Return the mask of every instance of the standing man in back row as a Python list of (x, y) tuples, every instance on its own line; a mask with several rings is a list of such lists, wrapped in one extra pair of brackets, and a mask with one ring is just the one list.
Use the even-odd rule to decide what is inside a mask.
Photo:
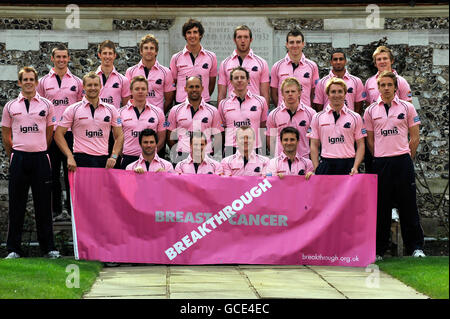
[(197, 76), (201, 77), (203, 90), (201, 96), (205, 102), (209, 102), (215, 88), (217, 73), (217, 59), (215, 53), (204, 49), (200, 43), (204, 33), (204, 28), (200, 21), (190, 19), (183, 25), (182, 34), (186, 41), (186, 45), (184, 49), (171, 57), (170, 68), (176, 87), (176, 104), (182, 103), (186, 100), (187, 94), (184, 89), (188, 78), (192, 76)]
[[(70, 59), (69, 51), (64, 44), (60, 44), (53, 48), (51, 58), (54, 66), (49, 73), (40, 79), (36, 91), (43, 97), (51, 101), (54, 107), (56, 120), (59, 121), (62, 117), (63, 113), (67, 107), (81, 100), (83, 92), (83, 88), (81, 79), (72, 74), (68, 68), (68, 63)], [(66, 220), (70, 220), (69, 212), (71, 211), (69, 190), (70, 191), (67, 166), (67, 159), (58, 147), (53, 138), (48, 150), (51, 162), (52, 172), (52, 211), (55, 221)], [(66, 190), (66, 198), (63, 210), (62, 199), (62, 189), (60, 179), (61, 164), (63, 169), (65, 190)], [(65, 136), (68, 146), (72, 151), (73, 145), (73, 136), (71, 131), (68, 131)], [(53, 127), (56, 131), (57, 121)]]
[(311, 107), (313, 103), (314, 91), (316, 84), (319, 80), (319, 75), (318, 68), (316, 63), (306, 58), (302, 51), (305, 45), (304, 36), (301, 31), (294, 29), (287, 34), (286, 41), (286, 45), (287, 53), (285, 57), (274, 64), (271, 71), (271, 80), (270, 84), (271, 88), (271, 96), (275, 105), (278, 106), (282, 103), (281, 85), (284, 79), (288, 77), (295, 77), (300, 81), (302, 88), (301, 102), (305, 105)]
[(148, 34), (141, 39), (139, 47), (139, 51), (142, 58), (138, 64), (128, 68), (125, 75), (131, 84), (134, 77), (143, 75), (148, 82), (148, 89), (147, 102), (160, 108), (165, 114), (169, 111), (174, 99), (175, 89), (172, 74), (169, 68), (161, 65), (156, 59), (159, 51), (159, 42), (152, 34)]
[(267, 105), (270, 105), (269, 84), (269, 78), (270, 74), (267, 61), (253, 53), (253, 50), (249, 47), (253, 39), (251, 29), (245, 25), (241, 25), (236, 28), (234, 32), (234, 40), (236, 47), (232, 55), (228, 57), (220, 64), (219, 73), (217, 105), (233, 91), (233, 87), (230, 80), (230, 73), (235, 67), (240, 66), (246, 69), (250, 74), (250, 80), (248, 88), (251, 93), (262, 96), (266, 99)]

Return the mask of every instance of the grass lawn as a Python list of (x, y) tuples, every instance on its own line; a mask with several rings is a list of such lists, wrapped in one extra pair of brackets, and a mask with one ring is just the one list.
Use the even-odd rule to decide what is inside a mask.
[(382, 261), (376, 262), (380, 269), (420, 292), (425, 294), (435, 299), (449, 299), (449, 256), (446, 257), (437, 257), (415, 258), (411, 257), (395, 258), (388, 258)]
[[(99, 273), (102, 268), (102, 263), (89, 261), (79, 261), (72, 259), (63, 258), (54, 260), (42, 258), (18, 258), (20, 259), (0, 260), (0, 299), (79, 299), (90, 289)], [(77, 283), (74, 278), (75, 272), (69, 268), (65, 269), (69, 265), (77, 265), (79, 270), (79, 289), (73, 286)], [(73, 288), (69, 288), (65, 285), (67, 280)]]

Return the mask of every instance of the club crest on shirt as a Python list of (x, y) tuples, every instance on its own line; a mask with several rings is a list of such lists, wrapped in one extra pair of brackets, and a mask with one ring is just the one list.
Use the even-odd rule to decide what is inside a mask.
[(350, 128), (351, 127), (351, 123), (350, 122), (346, 122), (343, 127), (346, 128)]
[(71, 87), (70, 90), (72, 91), (76, 91), (76, 86), (75, 85)]
[(204, 63), (202, 66), (203, 69), (208, 69), (209, 66), (208, 63)]
[(257, 72), (258, 71), (258, 67), (256, 66), (255, 65), (252, 69), (252, 71)]
[(39, 116), (43, 117), (46, 116), (46, 112), (47, 111), (43, 110), (39, 113)]
[(155, 82), (156, 84), (161, 85), (162, 83), (162, 79), (157, 79)]
[(306, 122), (307, 121), (303, 120), (299, 123), (299, 126), (306, 126)]
[(397, 117), (397, 119), (404, 119), (405, 118), (405, 114), (404, 113), (400, 113)]
[(310, 76), (309, 72), (307, 72), (304, 74), (304, 78), (310, 78)]
[(117, 83), (114, 83), (112, 87), (115, 88), (119, 88), (119, 83), (115, 82)]

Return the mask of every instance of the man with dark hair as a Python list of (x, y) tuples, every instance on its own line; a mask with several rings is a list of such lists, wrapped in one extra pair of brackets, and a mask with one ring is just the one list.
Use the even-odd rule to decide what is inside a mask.
[(312, 162), (307, 158), (300, 156), (297, 151), (297, 145), (299, 141), (299, 131), (293, 127), (284, 127), (280, 133), (280, 141), (284, 151), (279, 155), (270, 160), (267, 166), (266, 174), (278, 175), (281, 178), (286, 175), (304, 175), (307, 181), (314, 173), (314, 168)]
[(394, 206), (398, 206), (402, 236), (406, 249), (406, 253), (415, 257), (425, 257), (423, 251), (424, 237), (416, 202), (416, 190), (414, 166), (412, 160), (415, 156), (420, 140), (419, 131), (420, 118), (412, 104), (399, 98), (396, 94), (398, 87), (398, 80), (396, 75), (388, 70), (380, 73), (377, 80), (380, 97), (366, 109), (364, 116), (365, 124), (367, 128), (367, 142), (369, 150), (374, 155), (373, 170), (378, 176), (378, 194), (377, 217), (376, 252), (378, 261), (382, 258), (389, 245), (391, 222), (391, 210)]
[(123, 107), (118, 111), (122, 122), (122, 126), (124, 137), (124, 144), (121, 157), (120, 169), (125, 169), (128, 164), (137, 160), (141, 152), (141, 148), (138, 139), (139, 132), (145, 129), (150, 128), (156, 131), (158, 136), (158, 150), (162, 150), (165, 146), (166, 128), (164, 127), (165, 119), (163, 111), (158, 107), (150, 104), (146, 98), (148, 90), (148, 80), (143, 76), (135, 76), (131, 82), (131, 90), (132, 98), (127, 105)]
[(271, 80), (270, 84), (271, 88), (271, 94), (272, 100), (276, 106), (280, 105), (282, 101), (281, 96), (281, 85), (284, 79), (288, 77), (296, 77), (300, 82), (302, 86), (302, 93), (301, 100), (303, 104), (311, 107), (313, 102), (314, 93), (314, 89), (319, 79), (319, 75), (318, 68), (316, 63), (306, 58), (303, 53), (303, 49), (305, 45), (305, 40), (303, 35), (299, 30), (295, 29), (287, 33), (286, 44), (287, 53), (285, 57), (274, 64), (271, 71)]
[(186, 42), (185, 48), (172, 56), (170, 64), (170, 69), (172, 73), (173, 79), (176, 85), (176, 97), (175, 99), (177, 104), (182, 103), (186, 98), (187, 94), (184, 89), (187, 79), (192, 76), (201, 76), (203, 89), (202, 96), (205, 102), (209, 102), (215, 87), (217, 74), (217, 59), (215, 53), (204, 49), (200, 43), (204, 33), (204, 29), (200, 21), (190, 19), (183, 25), (182, 32)]
[[(123, 145), (123, 134), (121, 126), (121, 121), (117, 109), (112, 105), (102, 102), (99, 97), (101, 86), (101, 81), (99, 76), (94, 72), (90, 72), (83, 77), (83, 87), (86, 95), (81, 101), (71, 105), (64, 111), (63, 116), (55, 133), (55, 139), (58, 146), (67, 158), (68, 169), (74, 172), (77, 166), (86, 167), (113, 168), (116, 164), (118, 157)], [(69, 128), (72, 130), (74, 138), (73, 152), (70, 150), (64, 137)], [(111, 155), (109, 157), (108, 146), (108, 142), (111, 131), (114, 136), (114, 142)]]
[(340, 49), (336, 49), (331, 54), (330, 65), (331, 63), (332, 68), (327, 76), (323, 77), (317, 84), (315, 89), (314, 104), (314, 108), (318, 111), (323, 111), (324, 106), (328, 105), (328, 98), (325, 92), (325, 88), (328, 80), (334, 77), (340, 78), (344, 80), (347, 86), (347, 91), (345, 99), (345, 105), (351, 110), (361, 115), (363, 111), (363, 107), (366, 96), (364, 86), (360, 78), (357, 77), (350, 74), (346, 68), (346, 56), (344, 51)]
[(221, 175), (223, 174), (223, 170), (220, 163), (209, 157), (205, 152), (207, 143), (207, 139), (204, 133), (200, 131), (195, 131), (190, 134), (190, 155), (184, 160), (178, 163), (175, 168), (175, 172), (182, 174), (212, 174)]
[(139, 47), (139, 51), (142, 58), (138, 64), (127, 69), (125, 76), (127, 77), (130, 83), (135, 76), (144, 76), (148, 83), (148, 89), (147, 102), (158, 107), (165, 113), (167, 113), (172, 105), (174, 97), (175, 89), (172, 74), (169, 68), (161, 65), (156, 59), (159, 51), (159, 44), (157, 39), (151, 34), (148, 34), (142, 38)]
[(22, 257), (21, 240), (29, 188), (31, 187), (34, 203), (37, 237), (41, 251), (47, 258), (59, 258), (60, 254), (55, 248), (52, 224), (51, 199), (51, 167), (47, 152), (48, 147), (52, 139), (54, 125), (56, 121), (54, 114), (54, 107), (50, 101), (40, 96), (36, 91), (38, 80), (36, 69), (30, 67), (25, 67), (20, 70), (18, 77), (18, 82), (21, 92), (17, 98), (8, 102), (3, 108), (2, 123), (2, 138), (3, 146), (7, 156), (10, 161), (8, 194), (9, 200), (9, 217), (7, 246), (8, 254), (7, 259), (13, 259)]
[(167, 172), (174, 173), (173, 167), (171, 163), (165, 160), (160, 158), (157, 153), (157, 149), (158, 137), (157, 133), (151, 129), (145, 129), (140, 132), (139, 137), (139, 143), (141, 147), (142, 151), (141, 156), (140, 154), (139, 159), (129, 164), (126, 168), (126, 170), (132, 170), (137, 173), (141, 174), (147, 172)]
[[(67, 107), (81, 100), (83, 91), (82, 80), (71, 73), (67, 66), (70, 60), (69, 49), (63, 44), (59, 44), (52, 49), (51, 61), (53, 62), (54, 66), (49, 73), (40, 79), (36, 90), (40, 96), (44, 97), (52, 102), (55, 110), (55, 116), (58, 122), (62, 117), (63, 113)], [(71, 211), (67, 165), (67, 159), (57, 146), (53, 139), (48, 150), (48, 152), (51, 161), (52, 173), (52, 212), (55, 220), (70, 220), (69, 212)], [(62, 189), (60, 179), (61, 164), (63, 169), (66, 198), (63, 210), (62, 199)], [(73, 136), (71, 131), (68, 131), (65, 138), (71, 151), (73, 147)], [(54, 126), (54, 130), (56, 130), (57, 122)]]
[(236, 129), (242, 126), (251, 126), (256, 135), (255, 147), (258, 154), (263, 153), (264, 133), (261, 129), (265, 129), (266, 125), (268, 106), (266, 100), (261, 96), (251, 93), (248, 88), (249, 80), (249, 71), (240, 66), (233, 69), (230, 74), (230, 79), (233, 86), (233, 90), (228, 98), (221, 101), (218, 108), (225, 132), (225, 157), (234, 154), (236, 150)]
[[(202, 96), (203, 87), (201, 79), (196, 76), (192, 76), (187, 79), (185, 90), (187, 97), (184, 102), (173, 107), (170, 112), (167, 119), (168, 124), (167, 131), (167, 143), (171, 151), (172, 162), (177, 163), (187, 158), (190, 152), (189, 134), (194, 131), (202, 131), (207, 137), (206, 153), (212, 153), (213, 149), (215, 153), (221, 151), (221, 130), (222, 130), (220, 117), (217, 108), (205, 102)], [(176, 150), (174, 147), (176, 144)]]
[[(311, 132), (309, 133), (311, 148), (311, 158), (317, 175), (351, 175), (358, 174), (358, 169), (360, 164), (364, 157), (364, 139), (366, 133), (361, 116), (347, 107), (344, 102), (347, 89), (346, 83), (341, 79), (332, 77), (328, 82), (325, 90), (329, 100), (329, 103), (324, 110), (314, 115), (311, 124)], [(319, 164), (319, 150), (321, 146), (320, 160)], [(355, 150), (355, 141), (356, 143), (356, 153)]]
[(254, 94), (263, 96), (269, 106), (270, 101), (269, 88), (269, 76), (270, 74), (267, 62), (264, 59), (253, 53), (253, 51), (250, 47), (252, 40), (252, 33), (249, 27), (245, 25), (237, 26), (234, 32), (234, 41), (236, 45), (236, 48), (231, 56), (227, 57), (220, 65), (219, 71), (218, 94), (217, 103), (220, 104), (220, 101), (227, 97), (227, 93), (229, 94), (233, 89), (230, 79), (230, 74), (231, 70), (238, 66), (245, 68), (251, 75), (250, 77), (249, 90)]

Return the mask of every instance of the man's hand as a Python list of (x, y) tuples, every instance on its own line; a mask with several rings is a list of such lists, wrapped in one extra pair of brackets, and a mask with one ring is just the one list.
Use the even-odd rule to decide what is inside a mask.
[(75, 161), (73, 156), (69, 156), (71, 157), (68, 157), (67, 162), (67, 166), (69, 171), (75, 171), (77, 166), (76, 161)]
[(114, 167), (116, 163), (116, 159), (115, 159), (111, 157), (109, 158), (108, 159), (106, 163), (106, 167), (107, 169), (110, 168), (114, 168)]
[(309, 172), (305, 175), (305, 179), (308, 180), (309, 180), (312, 175), (314, 175), (314, 172)]
[(162, 172), (166, 171), (162, 168), (160, 168), (155, 171), (156, 172)]
[(141, 174), (145, 173), (145, 171), (141, 166), (137, 166), (134, 170), (135, 173)]
[(352, 168), (349, 174), (350, 175), (354, 175), (359, 173), (357, 168), (353, 167)]

